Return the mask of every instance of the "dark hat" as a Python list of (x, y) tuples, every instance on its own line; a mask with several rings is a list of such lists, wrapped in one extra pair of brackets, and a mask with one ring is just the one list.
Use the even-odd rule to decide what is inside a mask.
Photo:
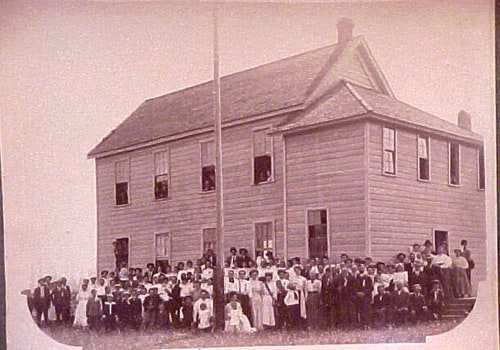
[(432, 245), (432, 242), (430, 240), (426, 240), (425, 239), (424, 246), (429, 245), (433, 246)]
[(146, 266), (147, 268), (156, 266), (153, 264), (155, 263), (148, 263)]
[(401, 252), (397, 254), (397, 257), (403, 256), (406, 257), (406, 254), (402, 252)]
[(229, 251), (231, 252), (235, 251), (233, 252), (237, 252), (237, 249), (235, 247), (231, 247)]

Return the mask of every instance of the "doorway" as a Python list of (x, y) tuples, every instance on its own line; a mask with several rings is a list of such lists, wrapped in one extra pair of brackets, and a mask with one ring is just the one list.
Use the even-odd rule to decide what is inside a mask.
[(435, 252), (437, 252), (437, 248), (442, 244), (445, 248), (445, 253), (449, 255), (449, 242), (448, 231), (440, 230), (434, 230), (434, 248)]

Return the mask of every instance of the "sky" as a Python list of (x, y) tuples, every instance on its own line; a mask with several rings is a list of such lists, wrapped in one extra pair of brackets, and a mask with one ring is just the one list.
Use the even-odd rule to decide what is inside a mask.
[[(212, 76), (212, 19), (209, 4), (154, 2), (150, 3), (57, 1), (2, 1), (0, 7), (0, 116), (5, 208), (7, 261), (23, 261), (22, 274), (15, 274), (27, 287), (40, 274), (83, 276), (94, 273), (96, 250), (95, 168), (93, 160), (87, 159), (87, 153), (146, 99), (210, 80)], [(494, 127), (493, 86), (493, 14), (491, 1), (419, 1), (352, 4), (224, 4), (220, 6), (220, 67), (223, 75), (252, 67), (336, 42), (336, 22), (343, 16), (354, 19), (354, 35), (363, 35), (398, 99), (453, 122), (461, 108), (472, 114), (473, 130), (492, 140)], [(493, 144), (486, 149), (487, 171), (493, 173)]]
[[(18, 1), (0, 0), (0, 150), (2, 158), (8, 301), (8, 322), (13, 323), (13, 314), (26, 315), (19, 291), (33, 286), (40, 275), (83, 277), (95, 273), (96, 239), (95, 169), (93, 160), (87, 159), (87, 153), (144, 100), (209, 80), (212, 76), (212, 34), (210, 6), (206, 3), (152, 2)], [(461, 108), (471, 113), (473, 130), (486, 138), (487, 203), (492, 210), (495, 206), (494, 155), (494, 32), (493, 1), (480, 0), (470, 1), (451, 1), (353, 2), (344, 5), (334, 1), (327, 4), (227, 3), (220, 6), (220, 62), (222, 74), (228, 74), (336, 42), (336, 23), (340, 17), (350, 17), (355, 23), (354, 34), (364, 36), (374, 56), (398, 98), (419, 108), (453, 122)], [(11, 339), (23, 339), (24, 327), (33, 326), (26, 316), (24, 326), (10, 327)], [(490, 243), (495, 241), (495, 218), (493, 210), (487, 213)], [(495, 275), (495, 245), (491, 244), (489, 270)]]

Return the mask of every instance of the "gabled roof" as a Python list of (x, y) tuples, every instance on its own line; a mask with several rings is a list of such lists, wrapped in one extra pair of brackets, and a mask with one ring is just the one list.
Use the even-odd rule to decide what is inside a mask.
[(464, 139), (474, 142), (482, 142), (482, 136), (431, 114), (409, 105), (385, 94), (344, 81), (314, 106), (305, 110), (291, 120), (286, 120), (274, 130), (274, 132), (289, 133), (346, 119), (351, 119), (355, 117), (363, 117), (378, 118), (387, 121), (408, 126)]
[[(306, 92), (313, 81), (323, 67), (338, 45), (332, 45), (318, 49), (227, 76), (221, 78), (222, 123), (282, 109), (302, 104), (306, 98)], [(213, 125), (213, 82), (209, 81), (199, 85), (151, 99), (144, 102), (123, 122), (105, 138), (88, 155), (93, 156), (101, 153), (139, 144), (160, 138), (198, 129)]]

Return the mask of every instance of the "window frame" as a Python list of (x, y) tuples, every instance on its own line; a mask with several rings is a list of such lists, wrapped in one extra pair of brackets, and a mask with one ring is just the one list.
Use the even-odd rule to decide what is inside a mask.
[[(417, 135), (417, 180), (423, 182), (431, 182), (431, 138), (427, 135)], [(425, 179), (421, 178), (421, 172), (420, 161), (421, 157), (419, 155), (419, 140), (422, 139), (426, 139), (427, 149), (428, 175), (428, 179)], [(426, 158), (421, 158), (424, 159)]]
[[(116, 241), (120, 239), (128, 239), (128, 255), (127, 264), (127, 268), (130, 268), (131, 256), (132, 248), (131, 250), (132, 243), (131, 236), (129, 233), (128, 235), (124, 235), (118, 236), (113, 239), (113, 241)], [(114, 263), (116, 262), (115, 260), (114, 251), (113, 253), (113, 257)]]
[[(448, 185), (454, 187), (460, 187), (461, 185), (461, 146), (459, 142), (449, 141), (448, 142)], [(458, 181), (456, 184), (451, 182), (452, 156), (452, 144), (456, 144), (457, 145), (458, 159), (458, 165), (457, 169), (458, 177)]]
[(217, 181), (215, 177), (215, 182), (214, 189), (212, 190), (203, 190), (203, 144), (207, 143), (212, 142), (214, 143), (214, 165), (213, 163), (214, 171), (214, 175), (216, 175), (215, 173), (217, 169), (216, 168), (215, 159), (217, 150), (215, 149), (215, 139), (214, 139), (206, 138), (208, 139), (203, 139), (199, 141), (200, 166), (200, 177), (199, 181), (200, 185), (200, 193), (203, 194), (213, 193), (216, 191)]
[(274, 127), (270, 124), (264, 125), (251, 128), (251, 186), (257, 186), (265, 184), (276, 182), (275, 173), (274, 147), (274, 137), (270, 135), (265, 135), (270, 137), (270, 143), (271, 149), (270, 153), (271, 159), (271, 176), (269, 180), (259, 183), (255, 183), (255, 160), (256, 156), (254, 135), (258, 132), (264, 130), (268, 131)]
[(432, 238), (431, 236), (431, 238), (433, 247), (435, 251), (436, 252), (437, 252), (436, 239), (436, 231), (445, 232), (447, 233), (447, 252), (449, 256), (450, 252), (450, 249), (452, 253), (453, 251), (453, 250), (450, 243), (451, 239), (451, 232), (448, 228), (438, 227), (433, 227), (431, 231)]
[[(156, 261), (159, 260), (167, 260), (170, 266), (173, 266), (172, 261), (172, 235), (170, 231), (158, 231), (153, 233), (153, 258), (155, 266), (156, 266)], [(156, 244), (157, 236), (162, 236), (167, 234), (168, 238), (168, 244), (170, 249), (169, 250), (166, 256), (158, 256), (157, 253), (157, 248)]]
[[(131, 205), (131, 167), (130, 156), (125, 156), (127, 157), (123, 157), (115, 159), (113, 165), (114, 163), (114, 184), (113, 188), (114, 198), (113, 196), (114, 207), (118, 208), (122, 207), (126, 207)], [(127, 162), (128, 168), (128, 172), (127, 191), (128, 199), (127, 203), (121, 204), (117, 204), (116, 195), (117, 197), (117, 189), (116, 187), (118, 183), (116, 177), (117, 177), (117, 173), (116, 171), (117, 167), (117, 163), (121, 163), (119, 162)]]
[[(260, 224), (270, 224), (271, 226), (271, 236), (273, 247), (273, 248), (269, 250), (273, 253), (273, 256), (276, 256), (276, 230), (275, 219), (273, 218), (264, 218), (264, 219), (252, 222), (253, 228), (253, 245), (252, 249), (253, 259), (255, 260), (257, 256), (256, 254), (257, 252), (257, 225)], [(261, 250), (264, 251), (264, 249)]]
[(326, 211), (327, 223), (327, 254), (330, 259), (331, 255), (331, 251), (330, 224), (330, 211), (329, 207), (325, 206), (322, 207), (320, 206), (316, 207), (306, 207), (305, 212), (305, 240), (306, 252), (306, 256), (309, 260), (310, 255), (309, 242), (309, 228), (308, 215), (309, 211), (317, 211), (324, 210)]
[[(153, 150), (152, 155), (153, 173), (153, 199), (156, 203), (156, 201), (161, 201), (170, 199), (172, 196), (171, 172), (171, 166), (170, 147), (163, 147), (159, 148)], [(167, 191), (167, 197), (160, 198), (156, 198), (156, 158), (155, 160), (156, 154), (166, 152), (167, 156), (167, 178), (168, 184)], [(164, 175), (166, 174), (161, 174)], [(157, 175), (160, 176), (162, 175)]]
[[(382, 175), (386, 176), (393, 177), (397, 176), (397, 136), (396, 127), (382, 126), (382, 160)], [(393, 146), (394, 150), (389, 150), (385, 148), (384, 129), (388, 129), (393, 131), (394, 135)], [(391, 152), (392, 152), (393, 156), (393, 163), (394, 171), (393, 173), (387, 172), (385, 171), (385, 167), (386, 151)]]
[(215, 235), (214, 240), (214, 246), (212, 249), (215, 251), (213, 252), (217, 252), (217, 229), (215, 226), (211, 226), (210, 225), (206, 226), (202, 226), (200, 231), (201, 233), (201, 245), (200, 247), (201, 251), (201, 255), (199, 256), (203, 256), (206, 252), (204, 248), (205, 247), (204, 232), (206, 230), (214, 230)]
[[(478, 187), (477, 185), (479, 191), (484, 191), (485, 189), (486, 182), (485, 161), (484, 146), (478, 149), (477, 150), (477, 157), (476, 155), (477, 163), (477, 178), (478, 176), (477, 183)], [(481, 171), (482, 173), (482, 182), (481, 179)], [(482, 155), (482, 163), (481, 160), (481, 153)]]

